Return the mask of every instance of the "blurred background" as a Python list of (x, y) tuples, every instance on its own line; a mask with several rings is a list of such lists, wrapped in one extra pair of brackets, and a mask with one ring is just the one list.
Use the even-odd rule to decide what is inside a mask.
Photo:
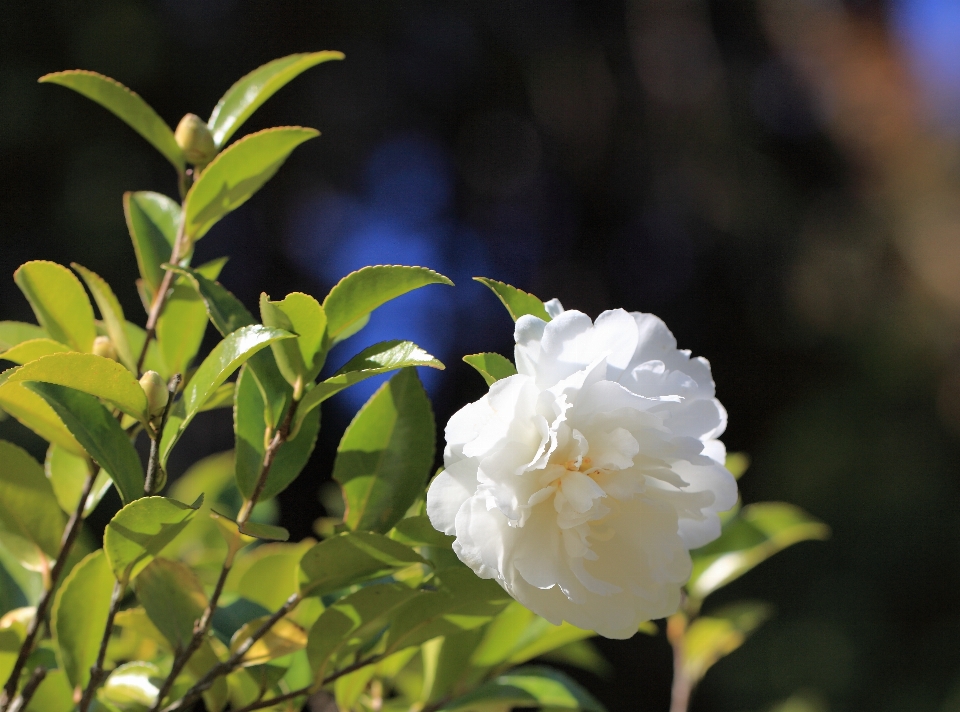
[[(132, 319), (145, 319), (132, 283), (137, 269), (120, 208), (123, 190), (153, 189), (176, 195), (174, 176), (162, 157), (105, 110), (61, 88), (35, 84), (42, 73), (81, 67), (113, 76), (145, 97), (173, 127), (186, 111), (206, 116), (230, 83), (263, 62), (293, 52), (338, 48), (348, 59), (311, 70), (269, 101), (244, 129), (303, 123), (324, 133), (298, 150), (264, 191), (213, 229), (198, 245), (198, 262), (229, 253), (221, 281), (252, 309), (262, 289), (276, 298), (297, 289), (322, 297), (342, 275), (367, 263), (422, 264), (448, 274), (459, 286), (425, 288), (376, 313), (370, 327), (330, 360), (335, 368), (362, 345), (387, 338), (410, 337), (450, 365), (443, 373), (423, 373), (441, 426), (457, 408), (483, 394), (483, 382), (459, 357), (482, 350), (511, 353), (512, 324), (493, 296), (469, 277), (487, 275), (592, 314), (615, 307), (654, 312), (666, 320), (682, 346), (708, 358), (731, 421), (724, 441), (754, 459), (741, 484), (745, 501), (788, 500), (830, 523), (831, 541), (797, 545), (717, 594), (709, 605), (748, 596), (774, 602), (778, 613), (745, 646), (711, 670), (693, 703), (693, 711), (761, 712), (798, 693), (817, 711), (952, 712), (960, 709), (960, 49), (960, 5), (953, 0), (598, 0), (370, 1), (328, 0), (6, 0), (0, 7), (0, 300), (2, 318), (34, 320), (10, 276), (19, 263), (33, 258), (80, 262), (109, 280)], [(617, 671), (611, 679), (578, 675), (613, 710), (667, 710), (671, 656), (663, 636), (600, 644)], [(321, 444), (303, 477), (280, 498), (281, 520), (299, 538), (310, 535), (341, 432), (374, 385), (342, 394), (325, 405)], [(201, 416), (170, 467), (174, 476), (196, 457), (232, 447), (231, 414), (221, 410)], [(0, 434), (42, 448), (9, 419)], [(97, 512), (101, 528), (119, 502), (106, 501)]]

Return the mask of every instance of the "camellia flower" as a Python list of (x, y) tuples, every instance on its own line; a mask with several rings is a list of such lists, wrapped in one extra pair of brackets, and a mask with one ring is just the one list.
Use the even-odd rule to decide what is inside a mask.
[(457, 412), (446, 426), (445, 470), (433, 480), (427, 495), (427, 512), (434, 527), (457, 538), (453, 545), (457, 556), (483, 578), (495, 578), (507, 592), (531, 610), (558, 625), (562, 620), (611, 638), (630, 638), (642, 621), (670, 616), (679, 607), (681, 587), (691, 575), (690, 549), (705, 545), (721, 533), (717, 513), (732, 508), (738, 494), (735, 480), (725, 468), (725, 446), (717, 439), (726, 427), (726, 412), (716, 397), (708, 361), (676, 348), (676, 338), (656, 315), (613, 310), (602, 313), (595, 322), (579, 311), (564, 311), (557, 300), (546, 303), (551, 322), (527, 314), (515, 326), (517, 374), (495, 382), (487, 395)]

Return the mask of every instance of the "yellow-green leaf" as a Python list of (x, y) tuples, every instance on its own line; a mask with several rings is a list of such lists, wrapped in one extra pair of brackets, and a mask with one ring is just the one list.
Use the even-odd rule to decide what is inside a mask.
[(481, 353), (462, 357), (463, 361), (479, 372), (488, 386), (499, 380), (517, 374), (516, 367), (509, 360), (497, 353)]
[(20, 266), (14, 273), (14, 280), (30, 303), (38, 322), (46, 331), (49, 337), (80, 352), (90, 352), (96, 333), (93, 310), (82, 284), (68, 268), (53, 262), (45, 261), (31, 261)]
[(0, 358), (18, 364), (24, 364), (47, 355), (71, 351), (70, 347), (48, 338), (38, 338), (21, 342), (0, 354)]
[(682, 653), (684, 670), (687, 678), (696, 684), (715, 663), (741, 646), (748, 635), (772, 616), (772, 606), (759, 602), (744, 602), (725, 607), (707, 616), (697, 617), (684, 632)]
[[(76, 455), (56, 444), (51, 444), (47, 452), (44, 465), (44, 470), (59, 504), (66, 514), (72, 514), (76, 509), (87, 477), (93, 465), (88, 457)], [(84, 518), (96, 507), (113, 483), (108, 473), (101, 468), (95, 478), (94, 483), (83, 509)]]
[(492, 279), (481, 277), (473, 278), (493, 291), (503, 304), (514, 321), (525, 315), (531, 315), (547, 321), (551, 320), (542, 301), (533, 295), (510, 285)]
[(57, 414), (45, 400), (20, 383), (10, 383), (6, 381), (16, 369), (10, 369), (0, 374), (0, 407), (28, 428), (47, 441), (58, 445), (77, 455), (86, 455), (85, 451), (64, 424)]
[(131, 371), (136, 371), (136, 361), (130, 347), (126, 331), (126, 322), (122, 308), (118, 300), (108, 283), (96, 273), (76, 263), (70, 265), (81, 275), (94, 298), (109, 336), (115, 348), (120, 361)]
[[(282, 618), (273, 625), (269, 631), (256, 642), (242, 658), (242, 666), (246, 667), (265, 663), (280, 657), (291, 654), (305, 648), (307, 644), (307, 631), (288, 619)], [(231, 641), (231, 653), (235, 652), (269, 617), (265, 616), (251, 621), (243, 625), (234, 635)]]
[(128, 229), (135, 251), (141, 276), (148, 288), (151, 299), (163, 278), (163, 272), (161, 265), (169, 261), (176, 238), (181, 212), (179, 204), (162, 194), (146, 191), (126, 192), (123, 197), (124, 212)]
[(0, 321), (0, 351), (5, 351), (16, 345), (25, 341), (42, 338), (47, 338), (48, 335), (44, 329), (38, 325), (14, 321)]

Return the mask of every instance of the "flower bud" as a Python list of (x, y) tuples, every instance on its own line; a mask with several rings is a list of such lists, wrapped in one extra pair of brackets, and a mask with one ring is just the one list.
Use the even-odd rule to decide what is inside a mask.
[(166, 384), (157, 372), (152, 370), (144, 373), (139, 382), (147, 397), (148, 411), (151, 418), (156, 417), (162, 414), (167, 404), (169, 396)]
[(177, 127), (175, 133), (176, 142), (183, 152), (187, 162), (199, 166), (203, 166), (210, 162), (216, 154), (216, 148), (213, 137), (206, 123), (195, 114), (189, 113), (182, 118)]
[(109, 336), (100, 335), (95, 338), (92, 347), (92, 352), (96, 355), (116, 361), (118, 360), (118, 355), (116, 349)]

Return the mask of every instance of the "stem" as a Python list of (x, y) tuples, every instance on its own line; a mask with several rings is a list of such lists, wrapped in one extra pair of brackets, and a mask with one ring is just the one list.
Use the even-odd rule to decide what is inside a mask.
[(114, 585), (108, 615), (97, 658), (95, 663), (90, 672), (90, 679), (84, 692), (78, 708), (79, 712), (86, 712), (92, 702), (94, 693), (106, 676), (104, 665), (108, 644), (113, 630), (115, 617), (119, 609), (125, 587), (125, 584), (117, 580)]
[[(162, 712), (172, 712), (185, 709), (199, 698), (219, 677), (230, 673), (236, 668), (253, 645), (259, 640), (282, 618), (292, 611), (302, 599), (300, 593), (295, 593), (290, 596), (282, 607), (268, 618), (227, 660), (219, 663), (213, 667), (185, 693), (181, 699), (164, 708)], [(158, 696), (158, 706), (162, 697)], [(155, 712), (159, 708), (155, 707), (151, 712)]]
[(59, 554), (49, 576), (49, 582), (38, 601), (34, 617), (27, 629), (26, 635), (13, 668), (0, 696), (0, 712), (7, 712), (15, 695), (18, 682), (27, 658), (32, 650), (39, 629), (44, 620), (60, 578), (64, 571), (68, 556), (79, 534), (82, 525), (84, 508), (100, 468), (98, 466), (90, 470), (77, 505), (66, 526), (62, 537)]
[[(145, 328), (146, 336), (137, 361), (136, 369), (138, 378), (142, 374), (143, 364), (145, 360), (149, 345), (156, 334), (156, 325), (161, 315), (173, 283), (175, 273), (168, 270), (164, 275), (160, 285), (154, 295)], [(185, 228), (185, 205), (181, 203), (181, 217), (175, 242), (168, 263), (176, 265), (184, 255), (188, 241)]]
[(201, 617), (195, 624), (192, 638), (186, 648), (177, 654), (174, 661), (170, 672), (158, 693), (156, 701), (151, 708), (151, 712), (159, 710), (164, 699), (169, 693), (175, 681), (191, 658), (203, 643), (210, 628), (215, 611), (233, 562), (234, 551), (232, 548), (222, 568), (213, 593)]
[(262, 467), (250, 499), (245, 503), (238, 516), (237, 522), (241, 527), (249, 518), (266, 484), (272, 464), (280, 447), (285, 443), (290, 431), (294, 416), (299, 404), (299, 400), (293, 400), (281, 425), (275, 433), (265, 453)]
[(682, 613), (677, 613), (669, 618), (667, 624), (667, 637), (673, 649), (673, 663), (674, 671), (671, 692), (671, 699), (670, 712), (687, 712), (695, 683), (687, 674), (684, 662), (684, 639), (687, 626), (687, 617)]
[(18, 697), (14, 700), (10, 707), (10, 712), (17, 712), (26, 708), (37, 689), (47, 675), (47, 669), (42, 667), (36, 667)]
[(169, 413), (172, 408), (173, 401), (181, 380), (181, 373), (173, 376), (168, 383), (168, 400), (162, 414), (158, 429), (151, 440), (150, 451), (145, 479), (144, 492), (146, 496), (150, 496), (162, 489), (164, 482), (157, 483), (157, 473), (163, 473), (160, 464), (160, 445)]

